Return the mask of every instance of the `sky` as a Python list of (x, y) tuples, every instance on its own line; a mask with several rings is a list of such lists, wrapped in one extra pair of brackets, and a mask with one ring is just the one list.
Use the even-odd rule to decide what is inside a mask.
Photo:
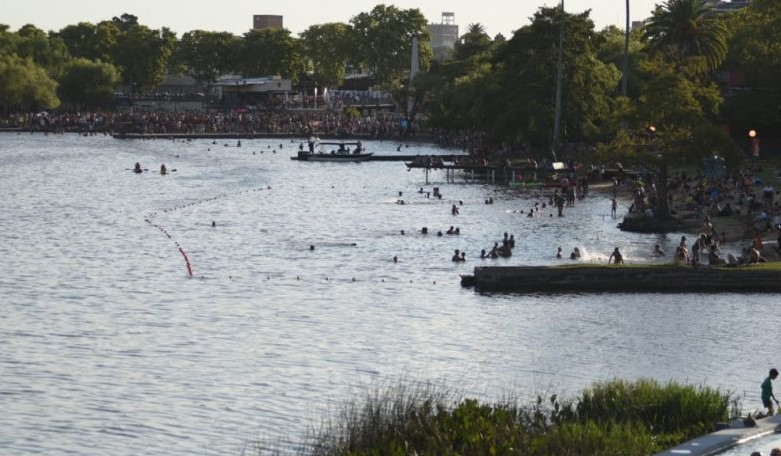
[[(154, 29), (168, 27), (179, 35), (192, 30), (227, 31), (240, 36), (251, 28), (253, 14), (284, 15), (284, 26), (295, 36), (312, 25), (330, 22), (347, 22), (357, 14), (370, 11), (376, 4), (394, 5), (400, 9), (419, 8), (430, 23), (441, 23), (442, 12), (453, 12), (460, 33), (464, 33), (469, 24), (480, 23), (491, 37), (499, 33), (509, 38), (513, 31), (529, 23), (529, 19), (539, 7), (559, 5), (556, 0), (389, 0), (385, 1), (347, 0), (222, 0), (126, 0), (121, 2), (114, 0), (0, 0), (0, 24), (7, 24), (13, 32), (26, 24), (32, 24), (45, 31), (56, 30), (82, 22), (95, 23), (128, 13), (137, 16), (140, 23)], [(625, 20), (625, 0), (565, 0), (565, 9), (571, 13), (579, 13), (591, 8), (591, 16), (598, 30), (612, 24), (623, 28)], [(633, 21), (647, 19), (658, 0), (630, 0), (630, 17)]]

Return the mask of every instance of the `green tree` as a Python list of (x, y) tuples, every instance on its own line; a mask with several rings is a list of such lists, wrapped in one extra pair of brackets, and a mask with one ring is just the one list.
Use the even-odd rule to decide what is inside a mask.
[(498, 53), (495, 59), (497, 81), (485, 84), (490, 91), (484, 96), (491, 100), (487, 111), (481, 114), (483, 128), (496, 140), (517, 143), (526, 143), (546, 151), (552, 143), (559, 35), (561, 21), (565, 21), (566, 32), (563, 50), (563, 86), (561, 132), (566, 140), (581, 143), (595, 140), (611, 117), (613, 108), (611, 95), (617, 86), (620, 74), (615, 65), (602, 63), (596, 56), (602, 38), (596, 33), (588, 12), (570, 15), (559, 8), (540, 8), (534, 16), (530, 25), (520, 28)]
[(56, 95), (57, 84), (47, 73), (43, 68), (33, 62), (31, 58), (23, 59), (15, 55), (0, 56), (0, 107), (6, 113), (14, 110), (31, 111), (41, 109), (53, 109), (60, 105), (60, 101)]
[(355, 34), (355, 48), (360, 64), (384, 88), (399, 87), (410, 67), (413, 36), (418, 36), (419, 48), (420, 69), (427, 70), (433, 53), (429, 44), (430, 38), (427, 28), (427, 21), (419, 9), (401, 10), (394, 6), (376, 5), (370, 13), (361, 13), (350, 20)]
[(60, 80), (59, 92), (64, 100), (69, 101), (75, 107), (80, 110), (102, 108), (108, 108), (113, 104), (115, 89), (121, 80), (118, 71), (113, 65), (97, 61), (93, 61), (83, 58), (77, 58), (68, 63)]
[(304, 53), (312, 64), (315, 83), (320, 86), (337, 87), (343, 83), (347, 66), (353, 46), (351, 29), (349, 25), (342, 23), (328, 23), (324, 24), (311, 26), (301, 34)]
[(200, 30), (195, 30), (184, 34), (176, 47), (175, 60), (184, 66), (186, 72), (199, 83), (207, 87), (207, 93), (218, 76), (235, 71), (237, 66), (235, 57), (237, 48), (240, 42), (239, 38), (228, 32), (212, 32)]
[(123, 82), (128, 89), (125, 93), (136, 94), (143, 93), (159, 85), (166, 77), (169, 61), (175, 42), (175, 37), (168, 29), (154, 30), (142, 25), (135, 24), (127, 26), (121, 33), (118, 38), (113, 61), (121, 71)]
[(463, 60), (473, 56), (481, 55), (489, 51), (493, 44), (492, 40), (485, 32), (484, 28), (480, 23), (469, 25), (466, 33), (459, 38), (455, 45), (453, 59)]
[(730, 23), (733, 34), (726, 66), (735, 77), (733, 83), (740, 88), (726, 98), (722, 112), (738, 136), (744, 138), (748, 130), (755, 129), (763, 136), (770, 132), (781, 132), (781, 80), (778, 76), (781, 72), (781, 11), (777, 0), (755, 0), (747, 7), (735, 12)]
[(44, 68), (53, 78), (57, 78), (61, 73), (65, 64), (70, 57), (63, 41), (57, 37), (49, 37), (45, 32), (28, 23), (17, 31), (18, 36), (16, 50), (17, 55), (22, 58), (30, 58), (38, 65)]
[(117, 25), (109, 21), (104, 21), (96, 25), (88, 22), (81, 22), (76, 25), (68, 25), (55, 34), (50, 34), (50, 36), (57, 36), (63, 41), (71, 56), (77, 58), (81, 57), (91, 60), (100, 60), (106, 62), (111, 62), (113, 58), (114, 50), (120, 30)]
[[(666, 182), (669, 166), (699, 166), (705, 157), (716, 154), (726, 157), (729, 165), (735, 167), (740, 159), (736, 146), (717, 124), (718, 111), (723, 99), (719, 89), (714, 83), (704, 85), (690, 79), (678, 71), (674, 63), (665, 62), (658, 56), (639, 65), (640, 77), (638, 81), (640, 96), (633, 99), (621, 97), (617, 105), (616, 117), (626, 124), (626, 129), (620, 131), (613, 140), (598, 147), (598, 159), (604, 161), (618, 161), (631, 165), (640, 165), (657, 173), (659, 182)], [(658, 185), (660, 206), (654, 214), (660, 218), (668, 218), (666, 185)]]
[(467, 130), (478, 128), (482, 123), (481, 117), (488, 110), (486, 103), (491, 101), (485, 96), (495, 79), (493, 74), (494, 66), (492, 62), (496, 51), (504, 42), (490, 41), (480, 24), (471, 24), (466, 32), (456, 44), (453, 59), (443, 62), (433, 62), (429, 72), (419, 75), (415, 82), (416, 91), (423, 96), (424, 108), (430, 125), (438, 128)]
[(645, 32), (652, 49), (660, 52), (673, 62), (677, 71), (687, 70), (696, 75), (711, 72), (718, 68), (726, 57), (729, 35), (727, 27), (720, 17), (712, 11), (713, 3), (706, 0), (668, 0), (664, 3), (657, 6), (645, 27)]
[(305, 63), (300, 41), (290, 35), (290, 31), (286, 29), (253, 29), (243, 35), (243, 39), (239, 51), (239, 59), (241, 72), (246, 76), (265, 76), (278, 75), (296, 82), (305, 68)]
[(16, 52), (17, 47), (18, 35), (10, 31), (10, 27), (4, 24), (0, 24), (0, 56), (5, 56), (16, 55), (17, 51)]
[[(622, 73), (622, 83), (624, 78), (623, 71), (624, 73), (623, 65), (625, 41), (625, 31), (614, 26), (609, 26), (598, 33), (602, 39), (598, 40), (597, 56), (599, 60), (607, 64), (611, 64), (620, 69)], [(646, 46), (643, 35), (640, 29), (635, 29), (630, 33), (630, 37), (627, 59), (628, 57), (627, 79), (634, 82), (628, 85), (628, 96), (633, 98), (639, 96), (639, 87), (636, 83), (640, 75), (639, 66), (648, 59), (648, 54), (645, 50)]]
[(133, 27), (139, 25), (137, 16), (125, 13), (120, 16), (111, 18), (111, 21), (116, 27), (125, 32), (129, 30)]

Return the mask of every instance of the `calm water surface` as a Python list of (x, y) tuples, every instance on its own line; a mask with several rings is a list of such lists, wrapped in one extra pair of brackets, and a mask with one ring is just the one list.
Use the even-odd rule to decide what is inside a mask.
[[(552, 264), (559, 244), (568, 253), (579, 245), (589, 261), (604, 262), (614, 246), (620, 246), (628, 263), (646, 261), (655, 242), (670, 250), (681, 233), (660, 236), (618, 232), (606, 196), (593, 194), (560, 217), (521, 215), (546, 196), (480, 184), (446, 183), (444, 174), (434, 173), (428, 186), (420, 170), (407, 171), (401, 162), (339, 164), (290, 161), (299, 142), (266, 140), (217, 142), (121, 141), (105, 137), (5, 135), (0, 136), (0, 436), (0, 454), (159, 455), (238, 455), (247, 441), (293, 441), (332, 409), (366, 389), (404, 379), (439, 381), (472, 395), (495, 400), (512, 390), (522, 396), (550, 392), (572, 395), (598, 379), (647, 377), (707, 384), (744, 394), (747, 409), (759, 408), (759, 384), (777, 360), (778, 298), (772, 295), (644, 294), (484, 295), (460, 287), (459, 275), (484, 262), (475, 258), (508, 231), (518, 240), (513, 258), (491, 264)], [(397, 154), (392, 142), (367, 142), (374, 154)], [(424, 225), (433, 233), (458, 225), (461, 236), (424, 236), (418, 232)], [(416, 190), (437, 185), (444, 195), (442, 200), (428, 199)], [(467, 250), (467, 264), (451, 263), (453, 249)], [(411, 145), (404, 153), (440, 152), (429, 145)], [(128, 171), (137, 161), (150, 170), (140, 175)], [(175, 171), (165, 177), (156, 172), (162, 162)], [(190, 279), (180, 247), (188, 256), (195, 276)], [(449, 207), (463, 200), (460, 216), (452, 216)], [(483, 204), (490, 195), (497, 203)]]

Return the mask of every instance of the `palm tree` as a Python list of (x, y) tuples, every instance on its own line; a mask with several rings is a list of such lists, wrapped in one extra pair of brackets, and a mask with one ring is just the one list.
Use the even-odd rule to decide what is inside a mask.
[(485, 29), (483, 25), (479, 23), (472, 23), (468, 25), (467, 30), (467, 34), (474, 34), (476, 35), (485, 34)]
[(652, 48), (661, 52), (674, 62), (677, 71), (687, 68), (696, 74), (700, 74), (715, 70), (725, 60), (727, 53), (728, 29), (724, 23), (712, 10), (711, 3), (707, 0), (668, 0), (664, 3), (657, 6), (645, 28), (645, 34)]
[(455, 47), (454, 57), (458, 60), (463, 60), (476, 55), (482, 54), (490, 48), (492, 43), (490, 37), (486, 34), (485, 29), (481, 23), (472, 23), (467, 28), (467, 32), (461, 36)]

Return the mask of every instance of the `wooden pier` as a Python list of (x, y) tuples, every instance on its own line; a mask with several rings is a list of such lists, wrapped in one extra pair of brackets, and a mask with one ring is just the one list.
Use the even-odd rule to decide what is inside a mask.
[(521, 176), (532, 176), (531, 182), (535, 182), (536, 186), (541, 186), (538, 177), (544, 176), (548, 176), (552, 173), (541, 169), (530, 169), (501, 166), (491, 166), (460, 164), (427, 165), (423, 164), (407, 163), (408, 169), (423, 169), (425, 173), (425, 182), (429, 185), (429, 176), (431, 172), (438, 170), (444, 170), (445, 174), (446, 182), (456, 182), (457, 174), (460, 172), (465, 181), (470, 181), (481, 180), (492, 184), (501, 183), (521, 182), (516, 179)]

